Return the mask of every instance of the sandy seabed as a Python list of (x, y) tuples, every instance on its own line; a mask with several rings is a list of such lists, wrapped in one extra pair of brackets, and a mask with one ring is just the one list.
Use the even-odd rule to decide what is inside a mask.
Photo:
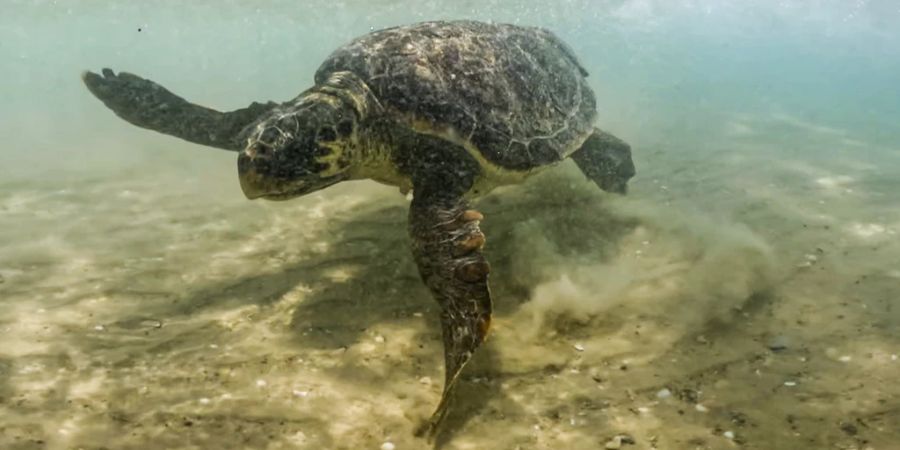
[[(782, 118), (736, 120), (729, 141), (687, 149), (635, 148), (639, 174), (625, 199), (600, 192), (568, 162), (521, 185), (501, 188), (481, 201), (496, 313), (492, 336), (465, 371), (451, 417), (434, 447), (449, 449), (807, 449), (900, 449), (900, 308), (894, 308), (900, 294), (900, 153), (895, 149), (873, 149), (830, 130)], [(444, 375), (436, 305), (419, 280), (406, 243), (406, 199), (393, 188), (357, 181), (286, 203), (246, 202), (239, 194), (231, 154), (192, 153), (186, 149), (157, 159), (152, 166), (40, 180), (3, 180), (0, 196), (0, 447), (7, 449), (417, 449), (433, 447), (412, 435), (413, 429), (437, 404)]]

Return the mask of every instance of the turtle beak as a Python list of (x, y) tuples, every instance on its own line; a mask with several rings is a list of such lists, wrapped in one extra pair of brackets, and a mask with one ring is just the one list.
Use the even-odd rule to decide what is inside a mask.
[(255, 171), (250, 171), (239, 176), (240, 184), (242, 190), (247, 199), (256, 199), (264, 196), (264, 192), (258, 189), (258, 182), (253, 181), (259, 179)]
[(255, 151), (251, 152), (250, 149), (238, 155), (238, 172), (241, 189), (246, 197), (251, 200), (264, 196), (266, 192), (260, 187), (265, 184), (254, 166), (253, 161), (259, 157)]
[(307, 181), (300, 179), (289, 182), (282, 181), (267, 174), (267, 170), (270, 166), (270, 158), (267, 154), (261, 155), (248, 150), (238, 155), (238, 171), (240, 186), (247, 199), (252, 199), (264, 198), (268, 200), (287, 200), (302, 195), (316, 189), (332, 184), (341, 180), (336, 179), (328, 184), (316, 187), (310, 185)]

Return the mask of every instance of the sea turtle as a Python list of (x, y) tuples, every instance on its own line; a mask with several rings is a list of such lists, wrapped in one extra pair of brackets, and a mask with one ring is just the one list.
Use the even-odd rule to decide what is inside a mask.
[(570, 156), (585, 175), (607, 192), (625, 193), (627, 182), (635, 173), (628, 144), (594, 127), (595, 97), (586, 80), (587, 72), (564, 42), (545, 29), (474, 21), (434, 21), (373, 31), (334, 51), (315, 72), (315, 85), (286, 103), (253, 103), (245, 108), (225, 113), (190, 103), (153, 82), (131, 74), (104, 69), (101, 74), (86, 72), (82, 77), (89, 90), (120, 117), (132, 124), (202, 145), (238, 152), (237, 164), (241, 188), (249, 199), (287, 200), (346, 180), (371, 179), (413, 193), (408, 219), (412, 250), (421, 277), (439, 303), (445, 358), (445, 384), (438, 408), (420, 430), (432, 434), (448, 410), (450, 395), (462, 368), (489, 332), (492, 305), (488, 281), (490, 267), (481, 250), (486, 240), (479, 227), (483, 214), (470, 208), (470, 200), (500, 185), (515, 183)]

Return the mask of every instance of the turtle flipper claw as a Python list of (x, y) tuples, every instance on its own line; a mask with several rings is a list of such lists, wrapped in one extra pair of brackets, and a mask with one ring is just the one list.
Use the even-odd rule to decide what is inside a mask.
[[(82, 80), (88, 88), (94, 95), (117, 113), (121, 112), (129, 113), (124, 109), (142, 107), (141, 102), (135, 100), (152, 91), (160, 90), (174, 98), (179, 98), (156, 83), (127, 72), (121, 72), (117, 75), (111, 68), (103, 68), (100, 74), (89, 71), (82, 72)], [(132, 101), (126, 101), (129, 97)]]
[(441, 307), (441, 321), (445, 358), (445, 382), (441, 400), (433, 415), (416, 429), (416, 435), (434, 439), (449, 409), (454, 388), (462, 369), (486, 337), (490, 326), (492, 305), (488, 281), (490, 267), (481, 251), (486, 239), (478, 227), (483, 215), (467, 208), (465, 200), (449, 198), (445, 199), (416, 196), (413, 201), (410, 212), (410, 230), (413, 240), (414, 255), (422, 278)]
[(244, 145), (244, 134), (249, 126), (277, 105), (271, 102), (265, 103), (253, 103), (248, 107), (225, 113), (191, 103), (152, 81), (128, 72), (115, 73), (112, 69), (103, 68), (99, 74), (88, 71), (83, 72), (81, 77), (88, 90), (118, 116), (133, 125), (174, 136), (197, 144), (234, 151), (240, 151)]
[(154, 82), (126, 72), (115, 73), (112, 69), (102, 68), (100, 75), (89, 71), (82, 74), (82, 79), (89, 91), (122, 119), (134, 125), (172, 135), (171, 129), (178, 126), (174, 119), (186, 119), (185, 115), (199, 115), (192, 108), (204, 110), (204, 108), (191, 104)]

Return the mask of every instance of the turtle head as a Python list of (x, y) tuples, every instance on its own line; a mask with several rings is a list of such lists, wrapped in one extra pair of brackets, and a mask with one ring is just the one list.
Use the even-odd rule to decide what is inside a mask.
[(247, 146), (238, 159), (238, 170), (241, 187), (248, 199), (262, 198), (273, 200), (286, 200), (319, 190), (349, 178), (349, 172), (357, 120), (353, 111), (327, 98), (302, 98), (288, 110), (280, 109), (259, 123), (249, 138)]

